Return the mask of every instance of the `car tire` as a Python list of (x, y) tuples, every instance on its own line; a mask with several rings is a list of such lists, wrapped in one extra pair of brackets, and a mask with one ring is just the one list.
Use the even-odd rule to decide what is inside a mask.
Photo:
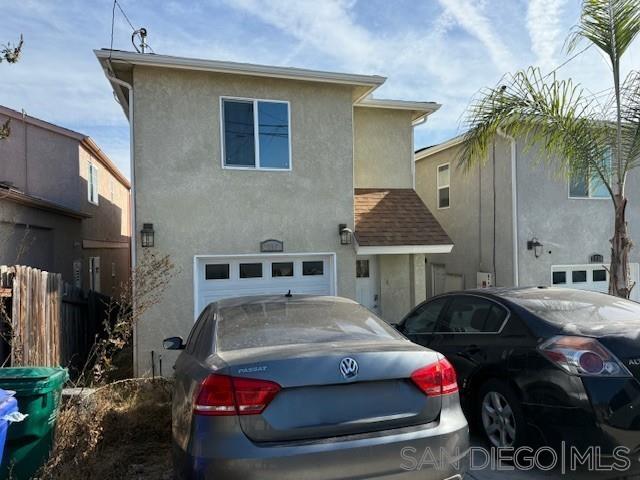
[(500, 380), (492, 379), (483, 384), (478, 393), (476, 404), (476, 412), (479, 426), (490, 445), (494, 447), (506, 447), (517, 448), (526, 444), (526, 423), (520, 402), (516, 393), (509, 385)]

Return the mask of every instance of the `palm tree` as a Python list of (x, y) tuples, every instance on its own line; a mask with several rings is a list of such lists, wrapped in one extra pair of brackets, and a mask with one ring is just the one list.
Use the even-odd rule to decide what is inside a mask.
[(620, 72), (620, 60), (640, 31), (640, 0), (583, 0), (581, 17), (567, 41), (568, 53), (573, 52), (582, 40), (589, 42), (588, 48), (594, 46), (606, 55), (612, 71), (613, 88), (609, 101), (601, 104), (597, 96), (585, 94), (585, 90), (570, 80), (559, 80), (554, 73), (543, 75), (539, 68), (531, 68), (504, 77), (499, 86), (482, 90), (479, 96), (469, 107), (466, 123), (468, 128), (458, 162), (465, 168), (485, 160), (495, 135), (500, 133), (523, 138), (528, 148), (538, 143), (544, 161), (564, 176), (594, 180), (605, 186), (612, 200), (615, 225), (611, 243), (611, 256), (609, 288), (610, 294), (628, 298), (633, 287), (629, 275), (629, 254), (632, 244), (628, 231), (626, 216), (628, 200), (624, 189), (629, 172), (640, 164), (640, 72), (632, 71), (621, 83)]

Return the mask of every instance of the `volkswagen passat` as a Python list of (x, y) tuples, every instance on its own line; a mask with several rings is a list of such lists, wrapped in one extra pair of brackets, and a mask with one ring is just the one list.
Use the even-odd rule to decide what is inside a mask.
[(166, 348), (183, 350), (176, 362), (173, 413), (174, 465), (178, 478), (263, 480), (366, 479), (434, 479), (457, 478), (464, 473), (468, 443), (467, 421), (460, 409), (455, 371), (441, 354), (413, 344), (365, 308), (352, 301), (340, 298), (283, 295), (229, 299), (210, 304), (200, 315), (185, 345), (178, 336), (164, 340)]

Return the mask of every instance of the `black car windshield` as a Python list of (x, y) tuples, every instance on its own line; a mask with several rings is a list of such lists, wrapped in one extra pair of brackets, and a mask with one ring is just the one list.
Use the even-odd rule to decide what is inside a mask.
[(327, 301), (318, 302), (304, 301), (276, 302), (253, 302), (225, 308), (220, 311), (217, 333), (217, 348), (221, 351), (228, 351), (249, 348), (332, 342), (367, 341), (402, 339), (401, 335), (367, 309), (357, 304), (339, 300), (335, 302)]
[(600, 293), (567, 289), (552, 289), (544, 289), (513, 291), (507, 295), (508, 299), (530, 311), (545, 320), (561, 328), (569, 334), (582, 334), (589, 335), (637, 332), (640, 326), (640, 304), (635, 302)]

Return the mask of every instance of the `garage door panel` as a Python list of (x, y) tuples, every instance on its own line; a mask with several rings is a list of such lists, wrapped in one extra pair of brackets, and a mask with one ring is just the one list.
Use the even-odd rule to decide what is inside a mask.
[[(334, 278), (333, 271), (335, 267), (332, 255), (283, 255), (224, 257), (197, 257), (195, 273), (196, 316), (207, 304), (221, 299), (242, 296), (286, 294), (290, 289), (293, 294), (324, 295), (335, 294)], [(261, 277), (241, 278), (241, 264), (258, 264), (262, 266)], [(260, 268), (254, 265), (242, 269), (246, 276), (259, 273)], [(293, 276), (289, 266), (293, 262)], [(208, 269), (207, 265), (217, 265)], [(276, 264), (275, 271), (272, 264)]]

